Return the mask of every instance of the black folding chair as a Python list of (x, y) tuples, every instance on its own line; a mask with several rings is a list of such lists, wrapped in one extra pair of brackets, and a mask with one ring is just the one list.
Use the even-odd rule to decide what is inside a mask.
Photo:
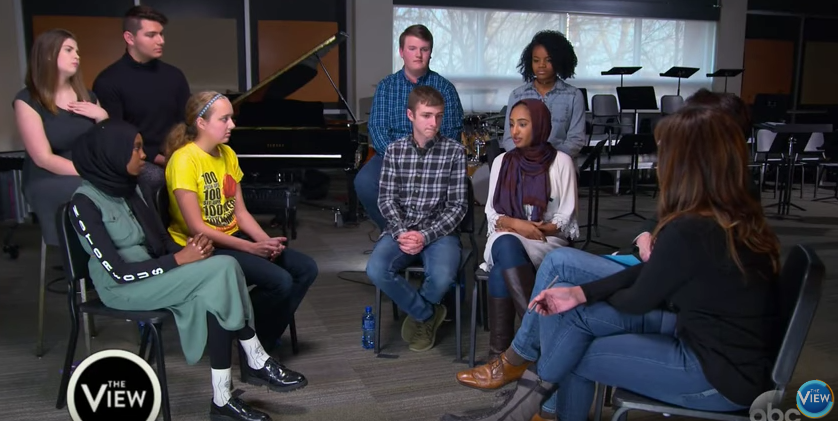
[(113, 309), (106, 306), (97, 298), (82, 302), (77, 302), (77, 283), (83, 287), (85, 280), (89, 280), (88, 265), (91, 256), (84, 250), (72, 225), (70, 217), (71, 207), (67, 203), (57, 211), (56, 218), (61, 253), (68, 282), (68, 298), (71, 326), (71, 334), (68, 344), (56, 406), (57, 410), (65, 406), (68, 387), (78, 339), (80, 317), (83, 313), (123, 320), (130, 320), (144, 323), (139, 356), (145, 359), (150, 335), (154, 344), (149, 351), (148, 360), (157, 359), (157, 374), (161, 387), (163, 416), (165, 421), (171, 421), (170, 409), (161, 332), (162, 324), (173, 316), (168, 310), (138, 311), (126, 311)]
[[(775, 385), (775, 400), (781, 399), (791, 379), (820, 300), (825, 268), (821, 260), (811, 247), (799, 244), (792, 249), (784, 264), (779, 281), (781, 302), (780, 316), (784, 323), (785, 334), (772, 371), (772, 378)], [(615, 410), (611, 421), (626, 421), (628, 411), (633, 410), (704, 419), (727, 421), (749, 421), (750, 417), (747, 410), (735, 412), (718, 412), (694, 410), (659, 402), (619, 388), (612, 396), (612, 405)], [(600, 385), (597, 396), (603, 396), (605, 386)], [(602, 401), (598, 398), (597, 415), (601, 411)]]
[[(456, 313), (455, 317), (456, 331), (456, 348), (457, 356), (454, 362), (462, 362), (461, 313), (462, 295), (461, 284), (465, 279), (465, 268), (467, 263), (477, 252), (476, 240), (474, 234), (475, 230), (474, 217), (474, 191), (470, 178), (468, 184), (468, 200), (467, 211), (459, 227), (460, 234), (467, 234), (471, 249), (462, 248), (460, 259), (458, 279), (455, 283), (455, 303)], [(380, 332), (381, 328), (380, 317), (382, 294), (380, 288), (376, 287), (375, 309), (374, 313), (375, 321), (375, 332), (374, 351), (375, 355), (380, 355)], [(424, 265), (420, 264), (412, 265), (403, 270), (404, 277), (408, 280), (411, 273), (424, 273)], [(394, 320), (399, 321), (398, 306), (393, 301), (393, 314)], [(475, 262), (474, 269), (478, 266)]]

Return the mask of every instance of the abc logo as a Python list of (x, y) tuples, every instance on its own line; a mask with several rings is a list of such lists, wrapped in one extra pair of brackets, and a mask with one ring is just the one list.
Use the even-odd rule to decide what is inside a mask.
[(124, 421), (151, 421), (156, 419), (161, 405), (161, 390), (158, 378), (148, 363), (135, 354), (121, 350), (105, 350), (94, 354), (83, 361), (72, 374), (67, 391), (67, 399), (68, 409), (73, 420), (80, 421), (117, 420)]
[(797, 410), (791, 409), (784, 411), (778, 408), (783, 396), (779, 391), (769, 391), (760, 395), (752, 404), (749, 411), (751, 421), (800, 421), (802, 418)]

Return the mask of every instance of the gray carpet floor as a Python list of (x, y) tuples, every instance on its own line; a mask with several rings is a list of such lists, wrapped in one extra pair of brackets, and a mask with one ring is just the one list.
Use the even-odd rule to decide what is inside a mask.
[[(287, 333), (278, 355), (286, 365), (305, 374), (311, 382), (307, 388), (290, 394), (271, 393), (262, 388), (239, 384), (234, 376), (234, 385), (246, 392), (243, 398), (273, 414), (274, 420), (435, 420), (448, 411), (461, 412), (492, 406), (495, 394), (464, 388), (455, 381), (455, 373), (467, 366), (455, 361), (454, 322), (443, 324), (435, 348), (422, 354), (409, 351), (399, 336), (400, 324), (392, 319), (388, 299), (384, 299), (382, 321), (382, 352), (389, 358), (376, 358), (372, 351), (360, 347), (360, 320), (365, 306), (373, 305), (374, 291), (362, 272), (377, 233), (368, 222), (353, 228), (335, 228), (330, 212), (304, 206), (299, 210), (299, 238), (290, 245), (315, 257), (321, 273), (296, 315), (301, 352), (293, 356)], [(19, 228), (14, 236), (22, 251), (17, 261), (0, 256), (0, 406), (3, 410), (1, 418), (11, 420), (68, 420), (68, 412), (54, 407), (69, 331), (65, 294), (47, 292), (46, 354), (40, 359), (35, 357), (39, 248), (39, 227), (29, 224)], [(793, 198), (808, 210), (792, 212), (804, 217), (793, 220), (772, 221), (785, 249), (797, 243), (813, 245), (827, 266), (827, 280), (818, 312), (786, 399), (788, 404), (801, 383), (815, 378), (834, 385), (838, 384), (838, 292), (835, 280), (838, 267), (838, 202), (811, 202), (811, 184), (806, 186), (806, 199)], [(173, 420), (206, 420), (211, 394), (208, 357), (192, 367), (185, 364), (175, 329), (171, 325), (164, 331), (168, 380)], [(603, 194), (600, 215), (600, 241), (625, 246), (636, 234), (641, 222), (635, 217), (607, 220), (629, 209), (632, 197)], [(137, 352), (137, 329), (131, 322), (97, 319), (98, 335), (92, 341), (93, 352), (114, 347)], [(655, 202), (648, 193), (637, 196), (639, 213), (652, 215)], [(61, 263), (54, 249), (48, 253), (48, 280), (62, 275), (52, 267)], [(478, 328), (477, 355), (482, 359), (487, 350), (487, 334)], [(463, 306), (463, 352), (468, 352), (468, 305)], [(587, 198), (580, 192), (579, 224), (585, 223)], [(84, 342), (80, 340), (76, 360), (87, 356)], [(662, 417), (632, 413), (631, 419), (656, 419)], [(771, 193), (765, 192), (763, 203), (772, 203)], [(608, 250), (594, 247), (588, 250), (601, 253)], [(0, 224), (0, 233), (5, 234), (7, 227)], [(239, 366), (234, 355), (234, 375)], [(65, 287), (60, 280), (53, 288)], [(485, 239), (477, 235), (481, 248)]]

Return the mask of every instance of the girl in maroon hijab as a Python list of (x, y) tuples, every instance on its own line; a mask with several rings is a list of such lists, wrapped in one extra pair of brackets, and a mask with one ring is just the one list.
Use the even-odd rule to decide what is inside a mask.
[(485, 210), (488, 221), (488, 239), (484, 256), (485, 262), (481, 267), (489, 273), (490, 359), (499, 355), (510, 345), (514, 334), (514, 313), (522, 317), (530, 298), (538, 266), (549, 251), (568, 244), (568, 240), (578, 237), (578, 225), (576, 219), (577, 184), (575, 163), (570, 156), (555, 149), (548, 140), (552, 128), (550, 111), (541, 100), (525, 99), (515, 103), (510, 111), (509, 125), (515, 148), (497, 157), (492, 164), (488, 201)]

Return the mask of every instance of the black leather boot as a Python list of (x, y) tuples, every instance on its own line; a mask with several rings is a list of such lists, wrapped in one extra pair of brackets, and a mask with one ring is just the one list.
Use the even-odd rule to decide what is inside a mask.
[(220, 407), (216, 406), (214, 402), (211, 402), (210, 417), (210, 421), (272, 421), (272, 418), (267, 414), (257, 410), (251, 407), (247, 404), (237, 397), (232, 397), (225, 406)]
[(506, 350), (511, 345), (514, 335), (515, 311), (512, 299), (507, 297), (501, 298), (490, 297), (488, 302), (489, 312), (489, 323), (490, 331), (488, 360), (491, 361)]
[(264, 368), (258, 370), (254, 369), (249, 366), (245, 352), (239, 344), (239, 353), (241, 373), (241, 381), (248, 384), (259, 386), (265, 385), (271, 390), (279, 392), (288, 392), (300, 389), (307, 385), (307, 379), (301, 374), (287, 368), (271, 357), (266, 361)]
[(514, 304), (516, 313), (522, 320), (528, 308), (534, 285), (536, 274), (532, 264), (526, 262), (526, 264), (507, 269), (501, 273)]

